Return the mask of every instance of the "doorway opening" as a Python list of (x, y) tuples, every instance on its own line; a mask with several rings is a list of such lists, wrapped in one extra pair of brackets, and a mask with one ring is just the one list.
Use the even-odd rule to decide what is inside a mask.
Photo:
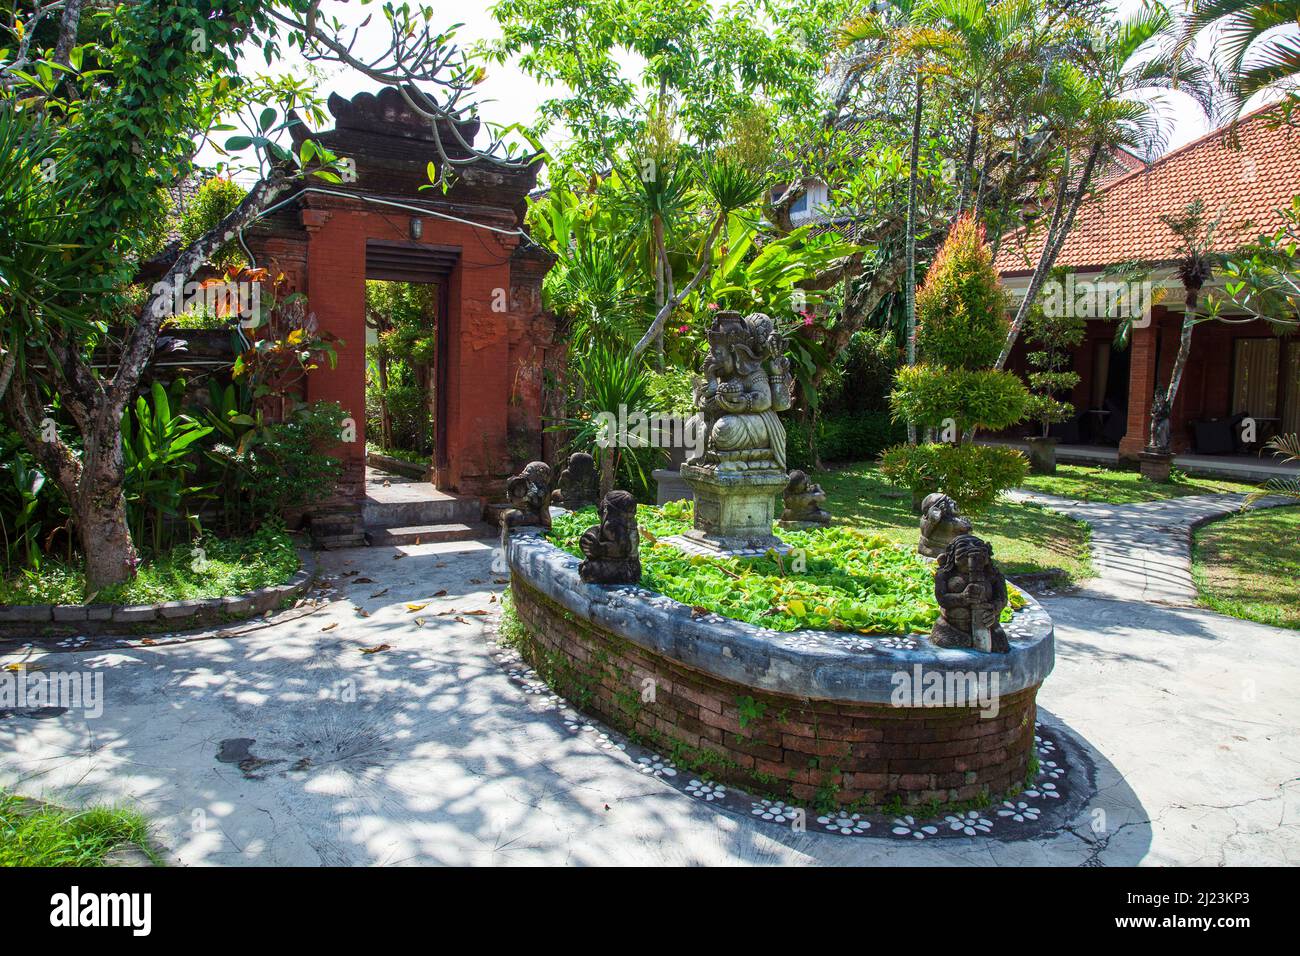
[(366, 280), (366, 419), (367, 451), (430, 468), (436, 459), (437, 437), (436, 425), (439, 309), (440, 285), (378, 280)]
[(383, 455), (421, 465), (430, 481), (448, 464), (446, 429), (446, 402), (448, 378), (449, 292), (451, 277), (459, 259), (459, 249), (411, 242), (368, 240), (366, 246), (366, 404), (368, 445)]

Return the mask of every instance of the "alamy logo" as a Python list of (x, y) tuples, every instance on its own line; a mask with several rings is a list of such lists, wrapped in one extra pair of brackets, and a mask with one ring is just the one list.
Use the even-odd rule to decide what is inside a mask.
[(64, 928), (89, 927), (130, 927), (136, 937), (148, 936), (151, 931), (151, 893), (82, 893), (75, 884), (68, 893), (56, 893), (51, 898), (50, 926)]
[(1000, 673), (989, 672), (934, 670), (926, 671), (921, 664), (915, 664), (910, 673), (906, 671), (895, 672), (891, 678), (893, 689), (890, 702), (896, 707), (978, 707), (982, 717), (990, 718), (998, 715), (999, 707)]
[(1126, 318), (1136, 320), (1136, 324), (1144, 325), (1150, 321), (1154, 297), (1154, 284), (1148, 281), (1132, 281), (1080, 280), (1071, 272), (1064, 281), (1050, 280), (1044, 283), (1041, 295), (1042, 306), (1045, 314), (1050, 317), (1109, 318)]
[(83, 711), (86, 718), (97, 718), (103, 715), (104, 691), (104, 674), (100, 671), (79, 672), (29, 671), (24, 669), (0, 672), (0, 711), (57, 708)]
[(641, 448), (686, 448), (692, 457), (699, 457), (704, 453), (705, 431), (703, 420), (697, 416), (686, 419), (679, 416), (647, 412), (637, 409), (629, 409), (621, 403), (616, 414), (608, 411), (597, 412), (593, 420), (596, 430), (595, 443), (602, 448), (618, 447)]
[(152, 295), (171, 297), (170, 312), (174, 315), (198, 311), (220, 316), (237, 316), (242, 326), (249, 328), (257, 326), (261, 316), (261, 284), (257, 282), (240, 281), (228, 282), (183, 282), (178, 275), (173, 283), (162, 282), (156, 283), (151, 290)]

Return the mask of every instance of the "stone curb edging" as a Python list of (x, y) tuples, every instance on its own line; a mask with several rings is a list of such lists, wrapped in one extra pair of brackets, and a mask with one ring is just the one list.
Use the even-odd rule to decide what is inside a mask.
[(924, 671), (944, 673), (997, 672), (1002, 695), (1040, 685), (1054, 665), (1054, 630), (1050, 617), (1031, 596), (1007, 628), (1012, 650), (1006, 654), (987, 654), (974, 651), (933, 647), (922, 634), (892, 639), (887, 635), (862, 636), (858, 643), (870, 643), (867, 649), (846, 648), (839, 642), (859, 635), (816, 631), (778, 632), (713, 614), (696, 617), (690, 607), (645, 588), (624, 586), (610, 587), (582, 583), (577, 572), (579, 560), (536, 533), (517, 532), (510, 538), (507, 559), (512, 573), (567, 610), (646, 649), (714, 677), (793, 697), (891, 704), (895, 691), (892, 675), (921, 667)]
[(223, 623), (245, 619), (278, 609), (285, 601), (295, 599), (304, 594), (315, 578), (316, 564), (314, 553), (304, 548), (296, 548), (300, 561), (300, 568), (286, 583), (266, 587), (241, 595), (167, 602), (144, 605), (0, 605), (0, 630), (6, 625), (65, 624), (88, 634), (132, 632), (135, 626), (157, 622), (178, 629), (200, 624)]

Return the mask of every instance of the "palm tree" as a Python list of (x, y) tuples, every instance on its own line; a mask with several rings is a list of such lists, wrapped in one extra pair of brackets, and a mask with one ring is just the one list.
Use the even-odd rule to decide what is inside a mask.
[[(959, 195), (957, 214), (964, 212), (970, 190), (979, 138), (981, 99), (989, 83), (1013, 61), (1028, 59), (1028, 46), (1021, 32), (1033, 19), (1034, 8), (1030, 0), (1004, 0), (991, 6), (982, 0), (889, 0), (888, 6), (847, 24), (841, 32), (842, 43), (869, 42), (875, 52), (852, 63), (849, 72), (857, 73), (890, 61), (905, 63), (915, 74), (909, 157), (908, 197), (905, 230), (905, 309), (907, 364), (915, 364), (916, 246), (920, 148), (927, 80), (942, 74), (958, 79), (969, 87), (970, 117)], [(909, 441), (915, 441), (915, 426), (909, 423)]]
[[(1177, 52), (1182, 55), (1197, 37), (1210, 33), (1216, 37), (1216, 51), (1231, 80), (1227, 88), (1234, 115), (1239, 115), (1246, 101), (1253, 95), (1279, 82), (1300, 75), (1300, 0), (1189, 0), (1189, 14), (1179, 32)], [(1287, 95), (1295, 101), (1298, 94), (1293, 90)]]
[[(1177, 89), (1192, 95), (1205, 114), (1214, 116), (1219, 91), (1214, 70), (1204, 62), (1168, 49), (1152, 57), (1144, 56), (1153, 40), (1167, 36), (1175, 21), (1168, 8), (1158, 4), (1144, 7), (1118, 25), (1095, 31), (1089, 55), (1079, 64), (1064, 61), (1055, 64), (1044, 90), (1044, 110), (1053, 119), (1054, 134), (1065, 143), (1064, 157), (1040, 255), (1027, 290), (1012, 321), (1008, 337), (995, 368), (1004, 368), (1026, 319), (1069, 234), (1077, 212), (1088, 193), (1099, 162), (1106, 153), (1120, 146), (1149, 150), (1159, 139), (1151, 104), (1140, 97), (1158, 90)], [(1072, 163), (1079, 153), (1085, 156), (1077, 178)]]

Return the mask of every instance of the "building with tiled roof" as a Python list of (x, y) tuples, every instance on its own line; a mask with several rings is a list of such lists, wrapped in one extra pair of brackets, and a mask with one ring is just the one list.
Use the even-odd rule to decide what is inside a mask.
[[(1133, 261), (1160, 262), (1172, 258), (1174, 237), (1158, 216), (1179, 213), (1195, 198), (1202, 199), (1210, 216), (1222, 216), (1214, 236), (1216, 251), (1232, 251), (1257, 238), (1261, 232), (1272, 232), (1282, 223), (1277, 207), (1288, 206), (1292, 197), (1300, 192), (1300, 128), (1280, 123), (1276, 110), (1266, 107), (1247, 116), (1237, 125), (1234, 145), (1231, 125), (1220, 128), (1173, 151), (1144, 167), (1136, 156), (1138, 168), (1103, 183), (1096, 195), (1082, 206), (1055, 264), (1082, 270)], [(1044, 230), (1029, 228), (1005, 237), (995, 264), (1005, 276), (1032, 272), (1041, 252)]]
[[(1073, 368), (1082, 378), (1071, 399), (1079, 415), (1056, 429), (1063, 442), (1118, 446), (1121, 458), (1135, 458), (1147, 444), (1152, 397), (1169, 382), (1183, 320), (1183, 291), (1170, 266), (1177, 256), (1177, 237), (1159, 217), (1182, 214), (1193, 200), (1202, 200), (1208, 220), (1218, 220), (1212, 235), (1212, 252), (1230, 253), (1281, 227), (1281, 211), (1300, 193), (1300, 128), (1281, 122), (1277, 110), (1266, 106), (1242, 119), (1235, 127), (1220, 128), (1150, 163), (1103, 183), (1080, 209), (1055, 264), (1067, 272), (1064, 281), (1049, 283), (1042, 299), (1078, 309), (1087, 319), (1087, 339), (1074, 355)], [(1232, 322), (1206, 321), (1196, 325), (1189, 359), (1172, 413), (1172, 448), (1179, 453), (1222, 454), (1254, 452), (1270, 434), (1300, 431), (1300, 336), (1279, 336), (1271, 324), (1231, 315)], [(1012, 294), (1023, 295), (1042, 248), (1042, 230), (1031, 227), (1005, 237), (994, 261)], [(1151, 270), (1149, 283), (1119, 283), (1116, 268), (1140, 262)], [(1116, 348), (1113, 342), (1118, 321), (1135, 319), (1128, 348)], [(1026, 347), (1022, 336), (1009, 365), (1024, 372)], [(1217, 276), (1205, 288), (1215, 289)]]

